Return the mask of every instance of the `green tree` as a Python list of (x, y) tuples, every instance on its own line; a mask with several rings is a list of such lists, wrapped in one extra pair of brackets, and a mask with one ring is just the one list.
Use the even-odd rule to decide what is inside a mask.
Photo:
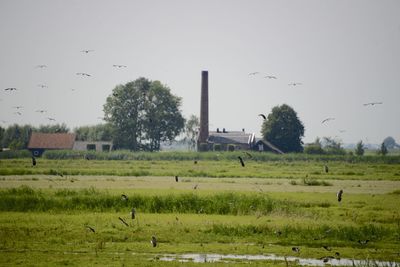
[(76, 134), (76, 140), (83, 141), (111, 141), (113, 138), (113, 129), (111, 125), (112, 124), (107, 123), (105, 124), (100, 124), (92, 126), (84, 126), (78, 127), (74, 129), (74, 133)]
[(112, 125), (114, 132), (114, 145), (118, 148), (124, 148), (136, 151), (141, 150), (155, 151), (160, 149), (160, 143), (164, 141), (172, 141), (182, 130), (184, 126), (184, 119), (179, 109), (181, 102), (180, 98), (171, 94), (170, 89), (162, 84), (158, 81), (150, 81), (144, 78), (140, 78), (124, 85), (120, 85), (114, 88), (112, 94), (108, 97), (104, 106), (105, 120)]
[(364, 149), (364, 145), (362, 141), (359, 141), (356, 146), (355, 153), (357, 156), (361, 156), (364, 155), (365, 150)]
[(198, 116), (192, 115), (191, 115), (185, 124), (185, 134), (189, 144), (189, 150), (196, 150), (197, 138), (199, 130), (200, 125)]
[(2, 142), (4, 136), (5, 130), (4, 128), (0, 126), (0, 151), (1, 151), (3, 147)]
[(323, 140), (324, 146), (324, 150), (326, 154), (339, 155), (345, 155), (346, 153), (346, 152), (342, 146), (341, 142), (329, 137), (324, 137)]
[(65, 123), (61, 123), (63, 124), (47, 125), (42, 125), (37, 128), (33, 129), (33, 131), (43, 133), (68, 133), (69, 131), (69, 129)]
[(4, 135), (2, 141), (2, 147), (7, 148), (9, 148), (13, 150), (26, 149), (28, 144), (30, 135), (32, 131), (32, 126), (30, 125), (25, 125), (21, 126), (16, 124), (10, 126), (4, 131)]
[(385, 156), (388, 152), (388, 150), (384, 142), (381, 144), (380, 151), (379, 149), (378, 154), (383, 155), (381, 156)]
[(394, 138), (390, 136), (386, 137), (383, 141), (384, 145), (385, 143), (386, 148), (390, 149), (394, 149), (396, 146), (396, 142)]
[(280, 106), (275, 106), (272, 111), (262, 125), (262, 129), (261, 132), (264, 139), (270, 142), (276, 146), (284, 152), (301, 152), (303, 149), (301, 140), (304, 135), (304, 127), (302, 123), (299, 119), (296, 112), (289, 106), (284, 104)]
[(314, 143), (307, 144), (304, 148), (304, 153), (309, 154), (317, 154), (321, 155), (325, 153), (322, 147), (322, 145), (319, 137), (318, 136), (314, 142)]

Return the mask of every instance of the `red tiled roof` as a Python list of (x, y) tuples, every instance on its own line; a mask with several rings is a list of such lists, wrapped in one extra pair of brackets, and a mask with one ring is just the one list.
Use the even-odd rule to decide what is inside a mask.
[(72, 149), (75, 141), (75, 134), (69, 133), (32, 133), (28, 144), (28, 149), (40, 148), (47, 149)]

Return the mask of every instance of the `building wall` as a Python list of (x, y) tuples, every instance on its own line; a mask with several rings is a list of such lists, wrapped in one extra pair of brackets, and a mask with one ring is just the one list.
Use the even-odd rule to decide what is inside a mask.
[[(107, 152), (111, 151), (113, 146), (112, 142), (100, 141), (92, 141), (94, 142), (86, 141), (75, 141), (73, 148), (73, 150), (84, 151), (91, 150), (87, 148), (92, 146), (96, 148), (94, 149), (99, 152), (103, 151)], [(103, 146), (105, 145), (107, 145), (109, 146), (109, 150), (103, 150)]]

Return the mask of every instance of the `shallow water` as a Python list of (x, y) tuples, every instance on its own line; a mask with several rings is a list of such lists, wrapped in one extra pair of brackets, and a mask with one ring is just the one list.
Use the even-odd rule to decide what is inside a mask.
[[(239, 255), (229, 254), (225, 255), (219, 254), (204, 254), (190, 253), (188, 254), (165, 254), (160, 256), (158, 260), (165, 261), (194, 262), (198, 263), (211, 262), (229, 262), (233, 260), (251, 261), (260, 260), (281, 261), (285, 261), (285, 258), (285, 257), (272, 254), (262, 255)], [(300, 265), (305, 266), (323, 266), (327, 265), (336, 266), (359, 266), (400, 267), (400, 262), (390, 262), (370, 260), (357, 260), (341, 258), (339, 259), (329, 259), (326, 263), (321, 259), (306, 258), (302, 258), (298, 257), (288, 256), (286, 259), (287, 261), (296, 262)]]

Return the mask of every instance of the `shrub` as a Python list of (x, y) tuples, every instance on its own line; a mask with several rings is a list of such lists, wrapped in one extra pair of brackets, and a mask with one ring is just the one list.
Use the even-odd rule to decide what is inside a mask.
[(304, 153), (308, 154), (312, 154), (321, 155), (325, 153), (321, 146), (317, 144), (312, 144), (305, 146), (304, 151)]
[(200, 152), (204, 152), (208, 151), (208, 144), (206, 143), (200, 143), (199, 146), (199, 150)]

